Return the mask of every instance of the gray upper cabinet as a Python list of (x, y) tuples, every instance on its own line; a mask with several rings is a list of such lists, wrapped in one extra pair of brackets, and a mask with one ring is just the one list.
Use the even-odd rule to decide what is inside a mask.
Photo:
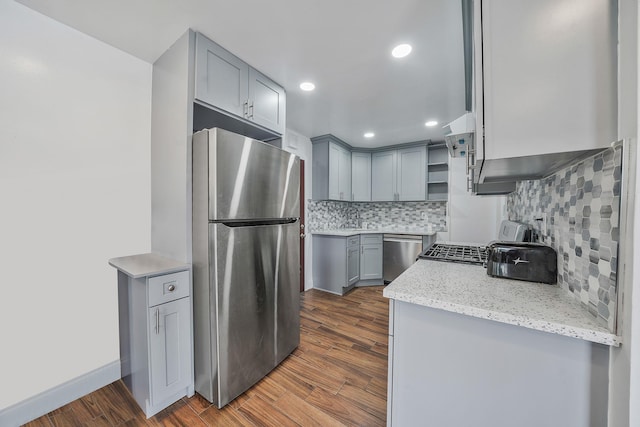
[(248, 84), (249, 78), (249, 65), (223, 48), (197, 32), (196, 37), (196, 76), (195, 95), (196, 99), (238, 116), (245, 117), (246, 102), (249, 98)]
[(372, 153), (372, 163), (371, 167), (372, 171), (372, 201), (391, 201), (396, 200), (397, 158), (397, 154), (396, 150), (385, 151)]
[(196, 58), (195, 99), (204, 104), (234, 115), (280, 134), (284, 134), (285, 122), (286, 94), (282, 87), (231, 53), (199, 33), (196, 33)]
[(335, 138), (330, 136), (324, 136), (322, 137), (312, 138), (313, 146), (313, 159), (312, 168), (313, 180), (312, 197), (317, 200), (340, 200), (351, 201), (351, 152)]
[(352, 189), (352, 201), (371, 201), (371, 153), (365, 152), (351, 152), (351, 168), (352, 177), (351, 181)]
[(372, 201), (416, 201), (425, 200), (426, 194), (426, 149), (423, 145), (403, 149), (377, 152), (372, 153)]
[(248, 113), (248, 118), (252, 120), (256, 123), (267, 128), (275, 130), (284, 135), (285, 125), (285, 120), (286, 98), (284, 89), (272, 80), (253, 68), (249, 68), (249, 88), (248, 92), (249, 98)]
[(416, 201), (425, 200), (426, 162), (426, 146), (419, 146), (417, 147), (407, 148), (398, 150), (397, 161), (398, 159), (398, 169), (397, 186), (398, 200), (403, 201)]

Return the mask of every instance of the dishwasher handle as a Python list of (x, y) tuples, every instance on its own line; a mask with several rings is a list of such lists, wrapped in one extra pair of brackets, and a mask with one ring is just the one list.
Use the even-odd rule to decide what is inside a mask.
[(383, 237), (383, 241), (394, 242), (422, 242), (422, 236), (420, 235), (410, 235), (390, 234), (384, 234)]

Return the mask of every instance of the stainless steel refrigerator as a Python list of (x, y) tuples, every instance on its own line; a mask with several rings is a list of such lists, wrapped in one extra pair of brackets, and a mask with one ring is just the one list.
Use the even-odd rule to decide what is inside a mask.
[(223, 407), (266, 375), (299, 345), (299, 211), (299, 158), (273, 146), (220, 129), (199, 131), (193, 137), (193, 251), (195, 387), (197, 392), (219, 407)]

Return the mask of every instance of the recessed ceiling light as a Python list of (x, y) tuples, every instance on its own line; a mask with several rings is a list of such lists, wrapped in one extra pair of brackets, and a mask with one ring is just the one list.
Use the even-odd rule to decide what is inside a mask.
[(410, 53), (412, 49), (411, 45), (407, 44), (401, 44), (392, 49), (392, 56), (396, 57), (397, 58), (401, 58), (406, 56)]
[(425, 123), (425, 126), (430, 127), (436, 126), (439, 123), (435, 120), (430, 120)]
[(304, 82), (300, 84), (300, 89), (302, 89), (304, 91), (312, 91), (315, 89), (315, 85), (313, 83), (309, 82)]
[(364, 132), (364, 137), (367, 138), (371, 138), (375, 136), (375, 133), (371, 132), (366, 132), (365, 134)]

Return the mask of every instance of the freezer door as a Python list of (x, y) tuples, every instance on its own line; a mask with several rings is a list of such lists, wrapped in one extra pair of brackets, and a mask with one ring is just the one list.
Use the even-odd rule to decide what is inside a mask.
[(299, 225), (297, 221), (291, 224), (277, 225), (228, 226), (222, 223), (210, 223), (210, 253), (217, 254), (212, 272), (211, 282), (215, 289), (217, 312), (217, 333), (219, 397), (218, 406), (222, 407), (260, 380), (299, 344)]
[(237, 219), (299, 217), (299, 157), (262, 142), (220, 129), (213, 129), (209, 131), (209, 220)]

